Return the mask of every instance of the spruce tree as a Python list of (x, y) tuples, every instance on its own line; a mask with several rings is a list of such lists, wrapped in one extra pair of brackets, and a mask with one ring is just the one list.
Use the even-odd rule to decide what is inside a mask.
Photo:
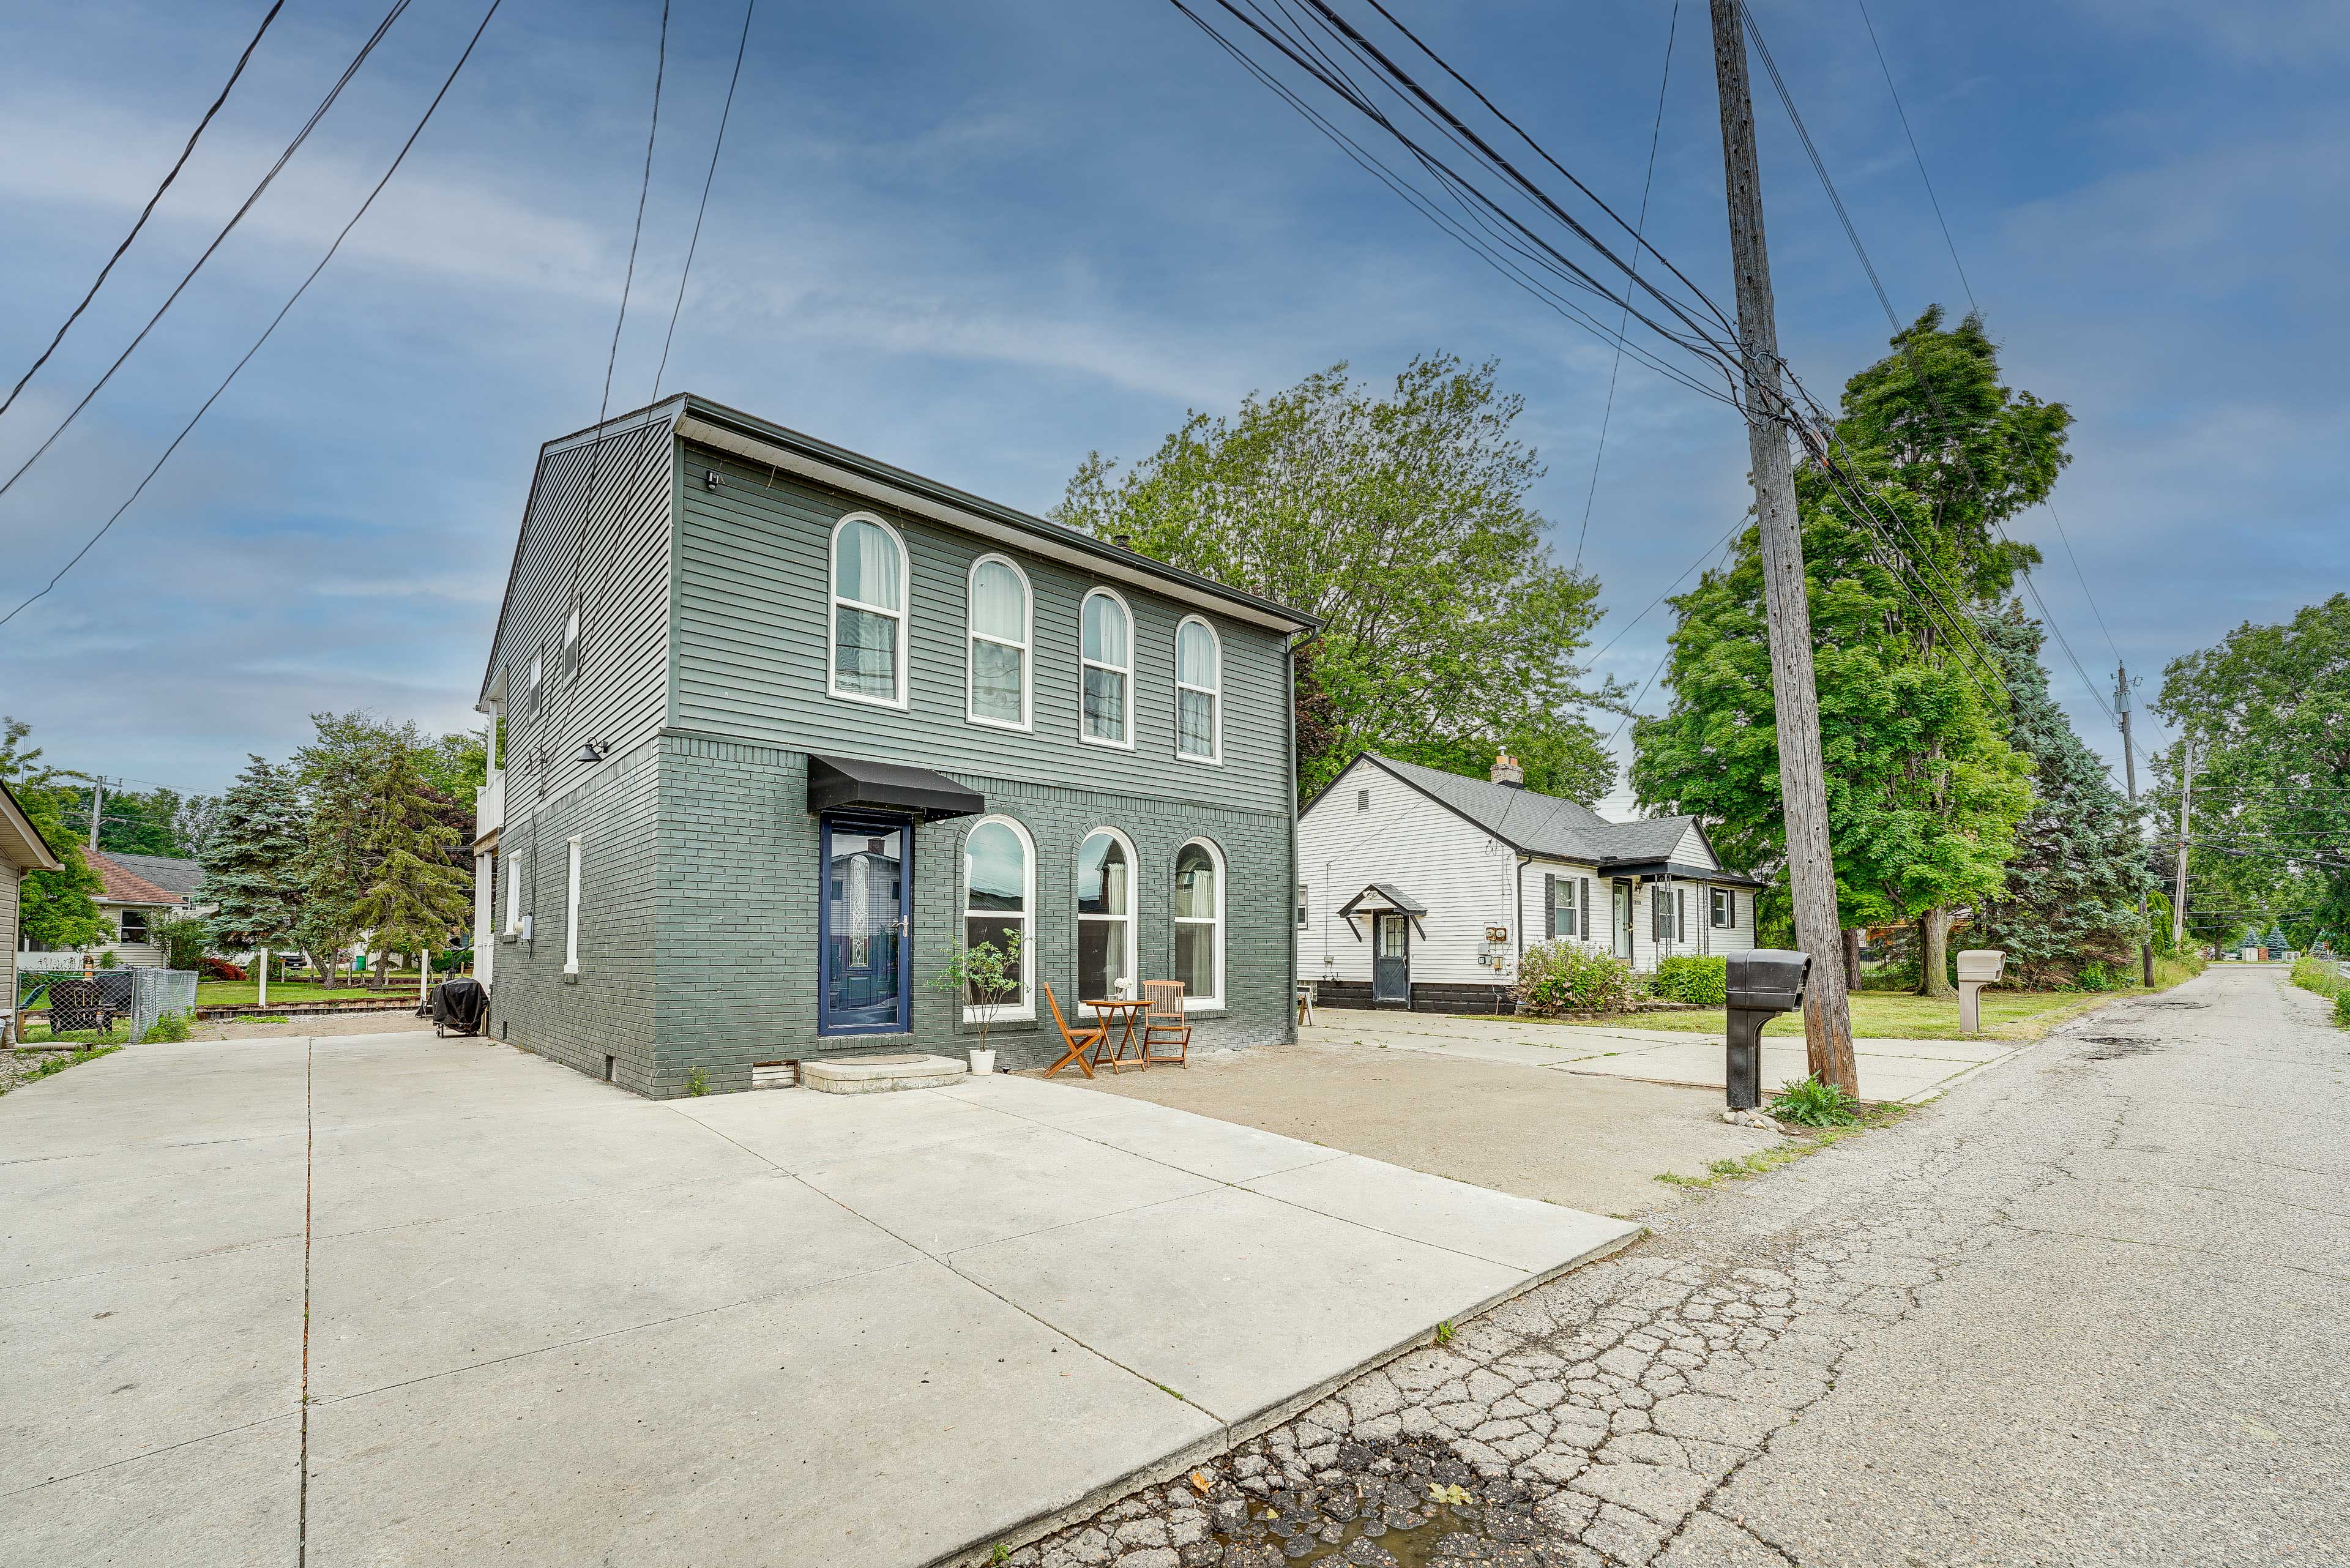
[(1979, 634), (2000, 664), (2012, 701), (2006, 738), (2033, 763), (2034, 802), (2016, 830), (2004, 892), (1981, 905), (1967, 936), (1968, 946), (2005, 950), (2009, 980), (2035, 989), (2071, 985), (2088, 964), (2127, 973), (2144, 935), (2138, 909), (2139, 893), (2151, 886), (2136, 813), (2050, 694), (2047, 672), (2040, 659), (2044, 629), (2012, 604), (2004, 614), (1978, 616)]
[(208, 924), (213, 942), (229, 950), (286, 946), (301, 918), (302, 898), (297, 862), (304, 846), (305, 820), (297, 784), (291, 772), (249, 753), (249, 764), (223, 796), (213, 833), (198, 858), (204, 873), (196, 901), (216, 906)]
[(406, 745), (387, 746), (369, 804), (369, 822), (365, 843), (368, 878), (348, 916), (352, 926), (370, 931), (372, 950), (421, 954), (427, 949), (445, 949), (471, 919), (471, 876), (450, 864), (447, 850), (460, 835), (440, 818), (443, 798), (425, 782), (415, 748)]

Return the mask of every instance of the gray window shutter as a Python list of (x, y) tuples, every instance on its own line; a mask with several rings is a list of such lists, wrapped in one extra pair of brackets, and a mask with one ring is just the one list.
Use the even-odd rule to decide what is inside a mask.
[(1556, 877), (1546, 874), (1544, 881), (1544, 934), (1546, 939), (1557, 936), (1556, 902)]
[(1586, 940), (1590, 938), (1592, 883), (1588, 877), (1579, 878), (1579, 928), (1577, 933)]

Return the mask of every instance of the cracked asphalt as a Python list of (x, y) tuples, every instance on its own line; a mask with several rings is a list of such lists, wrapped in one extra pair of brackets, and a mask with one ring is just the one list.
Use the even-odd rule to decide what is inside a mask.
[[(2350, 1037), (2278, 970), (2226, 966), (2158, 998), (2110, 1006), (1956, 1088), (1897, 1127), (1852, 1139), (1774, 1174), (1645, 1216), (1657, 1233), (1636, 1249), (1548, 1284), (1376, 1371), (1180, 1484), (1139, 1494), (1011, 1556), (1021, 1568), (1267, 1568), (1283, 1562), (1782, 1567), (1787, 1565), (2260, 1564), (2350, 1562)], [(1413, 1499), (1457, 1481), (1472, 1501), (1458, 1511)]]

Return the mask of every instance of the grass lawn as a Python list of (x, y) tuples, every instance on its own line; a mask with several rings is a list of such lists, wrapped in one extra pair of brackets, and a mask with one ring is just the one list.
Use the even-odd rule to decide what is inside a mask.
[[(1981, 996), (1984, 1039), (2034, 1040), (2062, 1023), (2113, 999), (2152, 994), (2140, 986), (2099, 992), (1985, 990)], [(1855, 1036), (1901, 1039), (1960, 1039), (1957, 998), (1934, 999), (1904, 992), (1858, 992), (1850, 996), (1852, 1022)], [(1722, 1035), (1727, 1022), (1724, 1009), (1636, 1015), (1590, 1023), (1523, 1019), (1519, 1022), (1555, 1022), (1569, 1027), (1638, 1028)], [(1800, 1012), (1775, 1018), (1764, 1029), (1768, 1036), (1801, 1036), (1804, 1032)], [(2178, 984), (2193, 973), (2187, 966), (2158, 963), (2157, 992)]]
[[(270, 987), (270, 1003), (364, 999), (394, 1001), (406, 1000), (412, 1003), (417, 994), (417, 976), (411, 973), (404, 977), (395, 976), (389, 990), (356, 988), (347, 985), (330, 987), (319, 981), (274, 981)], [(250, 979), (242, 981), (200, 981), (197, 987), (198, 1006), (252, 1005), (258, 1002), (258, 981)]]

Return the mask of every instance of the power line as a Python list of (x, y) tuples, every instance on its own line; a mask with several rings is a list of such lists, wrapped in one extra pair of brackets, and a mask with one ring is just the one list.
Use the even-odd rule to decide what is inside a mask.
[(166, 192), (172, 187), (203, 134), (226, 100), (262, 39), (283, 7), (285, 0), (274, 0), (239, 57), (227, 79), (199, 120), (175, 161), (144, 206), (130, 230), (102, 266), (95, 280), (61, 324), (53, 337), (0, 403), (0, 413), (4, 415), (36, 373), (45, 365), (97, 295), (116, 265), (133, 243)]
[(1926, 168), (1922, 156), (1868, 11), (1865, 0), (1856, 0), (1913, 156), (1950, 255), (1972, 309), (1980, 310)]
[(48, 451), (135, 351), (257, 202), (310, 134), (409, 4), (409, 0), (397, 0), (291, 141), (144, 326), (96, 382), (18, 469), (0, 487), (0, 495), (5, 495)]
[(652, 389), (652, 400), (659, 401), (660, 380), (664, 373), (696, 251), (731, 112), (731, 106), (740, 77), (756, 0), (748, 0), (734, 60), (690, 242)]
[[(1669, 19), (1668, 38), (1636, 234), (1642, 243), (1652, 185), (1677, 28), (1679, 0), (1675, 0)], [(1613, 362), (1581, 527), (1575, 560), (1575, 569), (1579, 569), (1588, 533), (1622, 360), (1620, 339)], [(1619, 320), (1618, 335), (1629, 328), (1628, 310)], [(1637, 269), (1639, 258), (1636, 251), (1632, 265)]]
[(490, 5), (457, 61), (386, 171), (318, 262), (243, 356), (192, 415), (125, 501), (45, 586), (0, 618), (0, 626), (5, 626), (28, 607), (48, 594), (115, 525), (264, 344), (335, 256), (341, 244), (388, 185), (463, 68), (503, 0), (490, 0)]

